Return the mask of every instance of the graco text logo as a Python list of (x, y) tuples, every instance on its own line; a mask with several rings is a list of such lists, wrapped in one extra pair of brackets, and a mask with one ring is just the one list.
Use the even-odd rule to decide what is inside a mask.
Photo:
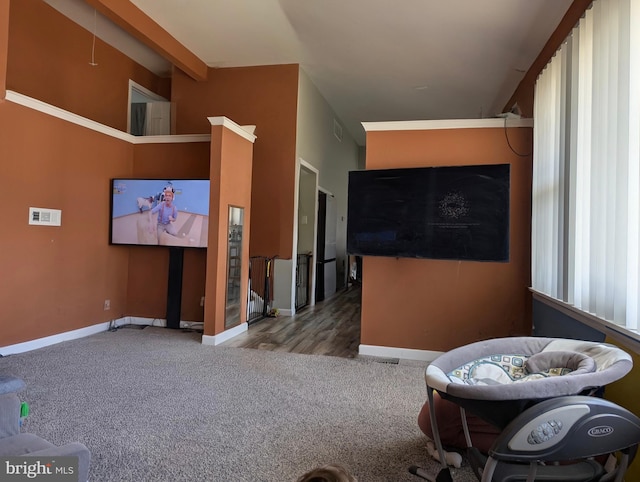
[(4, 457), (0, 458), (0, 482), (38, 481), (57, 482), (78, 482), (78, 457), (70, 456), (51, 458), (47, 458), (32, 456), (25, 456), (21, 457)]
[(592, 437), (601, 437), (611, 435), (614, 431), (613, 427), (609, 426), (598, 426), (592, 428), (588, 431), (588, 435)]

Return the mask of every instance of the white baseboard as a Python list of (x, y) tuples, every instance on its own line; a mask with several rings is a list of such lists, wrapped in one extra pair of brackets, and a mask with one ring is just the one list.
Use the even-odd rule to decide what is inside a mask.
[(424, 361), (431, 362), (444, 353), (444, 352), (403, 348), (367, 345), (359, 344), (359, 354), (362, 355), (389, 358), (397, 358), (402, 359)]
[(126, 319), (122, 318), (120, 319), (102, 323), (82, 328), (45, 337), (0, 348), (0, 355), (5, 356), (30, 351), (52, 345), (62, 342), (84, 337), (108, 330), (112, 322), (117, 326), (128, 323), (120, 321)]
[[(8, 346), (0, 347), (0, 355), (5, 356), (30, 351), (63, 342), (92, 335), (98, 333), (106, 331), (110, 328), (118, 328), (127, 325), (140, 325), (162, 327), (166, 327), (166, 319), (126, 316), (121, 318), (74, 330), (53, 335)], [(188, 328), (201, 327), (204, 322), (198, 322), (180, 321), (180, 328)]]
[[(29, 351), (71, 340), (88, 336), (105, 331), (112, 327), (120, 327), (128, 324), (154, 326), (162, 327), (166, 326), (166, 320), (152, 318), (132, 317), (124, 317), (118, 319), (66, 332), (8, 346), (0, 347), (0, 355), (5, 356)], [(359, 355), (426, 361), (431, 362), (444, 352), (368, 345), (360, 344), (359, 349)], [(202, 344), (216, 346), (249, 330), (246, 322), (214, 336), (202, 335)], [(189, 328), (201, 323), (180, 321), (181, 327)]]
[(237, 326), (216, 335), (202, 335), (202, 345), (211, 345), (215, 346), (220, 344), (226, 341), (247, 331), (248, 329), (248, 323), (244, 322)]
[(278, 308), (278, 314), (282, 316), (292, 316), (293, 312), (294, 311), (290, 309), (286, 309)]

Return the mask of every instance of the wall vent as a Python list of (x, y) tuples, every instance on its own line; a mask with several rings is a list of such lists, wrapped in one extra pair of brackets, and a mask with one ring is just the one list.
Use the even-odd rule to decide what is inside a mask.
[(31, 207), (29, 209), (29, 224), (32, 225), (60, 226), (61, 226), (61, 210)]

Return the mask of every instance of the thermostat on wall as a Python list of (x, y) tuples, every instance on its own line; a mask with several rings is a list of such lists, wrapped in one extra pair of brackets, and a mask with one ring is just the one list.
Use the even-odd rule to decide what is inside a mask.
[(29, 224), (32, 225), (60, 226), (61, 226), (61, 210), (31, 207), (29, 209)]

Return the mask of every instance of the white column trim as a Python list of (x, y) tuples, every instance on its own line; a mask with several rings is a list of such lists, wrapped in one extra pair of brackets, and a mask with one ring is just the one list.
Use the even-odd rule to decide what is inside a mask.
[(244, 138), (254, 144), (256, 137), (253, 133), (256, 127), (252, 125), (245, 126), (241, 126), (236, 123), (228, 118), (224, 116), (219, 116), (215, 117), (208, 117), (208, 119), (212, 125), (220, 125), (230, 130)]

